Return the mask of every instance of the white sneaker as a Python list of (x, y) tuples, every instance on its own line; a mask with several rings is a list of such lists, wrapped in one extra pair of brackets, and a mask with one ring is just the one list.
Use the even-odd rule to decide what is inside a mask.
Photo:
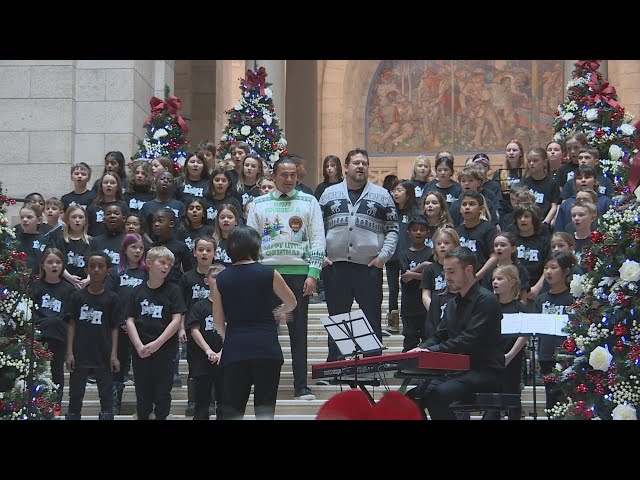
[(308, 387), (304, 387), (301, 391), (297, 392), (294, 394), (294, 398), (302, 400), (314, 400), (317, 398), (316, 397), (313, 393)]

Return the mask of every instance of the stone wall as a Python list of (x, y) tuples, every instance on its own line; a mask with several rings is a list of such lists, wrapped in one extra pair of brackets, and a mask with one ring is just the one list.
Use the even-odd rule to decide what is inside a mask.
[[(84, 161), (93, 167), (92, 183), (102, 173), (105, 153), (110, 150), (121, 150), (127, 159), (137, 150), (137, 140), (144, 135), (143, 125), (149, 111), (149, 100), (152, 95), (163, 97), (165, 83), (173, 90), (174, 78), (174, 62), (167, 60), (85, 60), (8, 61), (3, 60), (0, 64), (0, 155), (0, 176), (5, 192), (12, 197), (21, 198), (34, 191), (38, 191), (46, 198), (71, 191), (70, 168), (75, 162)], [(17, 215), (17, 208), (10, 208), (9, 215)]]

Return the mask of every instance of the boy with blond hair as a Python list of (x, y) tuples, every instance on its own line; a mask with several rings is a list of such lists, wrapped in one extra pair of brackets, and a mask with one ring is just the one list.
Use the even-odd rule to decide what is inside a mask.
[(149, 279), (135, 289), (126, 308), (126, 319), (127, 332), (135, 350), (132, 358), (137, 402), (137, 415), (139, 420), (148, 420), (153, 410), (156, 420), (165, 420), (169, 414), (171, 405), (171, 392), (178, 345), (177, 332), (181, 325), (182, 315), (186, 310), (183, 296), (177, 284), (167, 281), (167, 277), (175, 260), (174, 254), (165, 246), (159, 246), (149, 249), (146, 259)]

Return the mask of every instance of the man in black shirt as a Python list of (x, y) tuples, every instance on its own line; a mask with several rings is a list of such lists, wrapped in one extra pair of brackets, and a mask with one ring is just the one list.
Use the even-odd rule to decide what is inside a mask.
[(452, 402), (466, 399), (476, 392), (489, 392), (498, 391), (499, 381), (505, 366), (503, 353), (500, 348), (500, 334), (501, 311), (497, 297), (491, 292), (476, 283), (475, 275), (477, 260), (474, 253), (468, 247), (457, 247), (446, 255), (443, 269), (449, 292), (457, 294), (447, 304), (445, 318), (441, 321), (435, 334), (411, 351), (428, 351), (470, 355), (470, 370), (465, 372), (446, 373), (434, 379), (426, 380), (407, 393), (422, 409), (427, 408), (431, 419), (454, 419), (448, 408)]

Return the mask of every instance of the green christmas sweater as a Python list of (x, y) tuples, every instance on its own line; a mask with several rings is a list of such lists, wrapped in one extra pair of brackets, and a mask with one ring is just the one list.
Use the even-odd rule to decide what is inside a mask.
[(247, 224), (257, 230), (262, 239), (261, 254), (261, 263), (274, 266), (279, 273), (306, 275), (318, 279), (320, 274), (325, 251), (325, 235), (322, 215), (318, 202), (314, 196), (295, 190), (285, 198), (280, 198), (281, 192), (275, 190), (268, 194), (257, 197), (252, 202), (247, 219)]

